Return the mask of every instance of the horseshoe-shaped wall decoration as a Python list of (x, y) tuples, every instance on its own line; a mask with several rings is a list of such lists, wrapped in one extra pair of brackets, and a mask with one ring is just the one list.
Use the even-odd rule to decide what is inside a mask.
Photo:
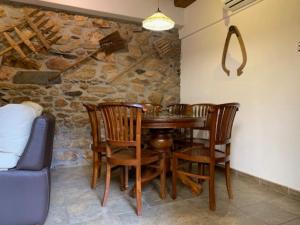
[(226, 66), (226, 58), (230, 41), (232, 34), (234, 34), (236, 35), (239, 42), (240, 47), (242, 52), (243, 61), (239, 68), (237, 70), (237, 75), (240, 76), (243, 72), (243, 70), (246, 64), (247, 60), (247, 56), (245, 46), (241, 35), (237, 27), (232, 25), (233, 26), (230, 26), (228, 31), (224, 47), (222, 58), (222, 67), (225, 72), (228, 76), (230, 75), (230, 71)]

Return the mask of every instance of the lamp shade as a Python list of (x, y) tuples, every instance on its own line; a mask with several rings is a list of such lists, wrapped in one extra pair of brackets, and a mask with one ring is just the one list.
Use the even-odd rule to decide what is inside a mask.
[(171, 19), (162, 13), (158, 10), (158, 11), (143, 21), (142, 26), (146, 29), (156, 31), (161, 31), (168, 30), (172, 29), (175, 25), (175, 22)]

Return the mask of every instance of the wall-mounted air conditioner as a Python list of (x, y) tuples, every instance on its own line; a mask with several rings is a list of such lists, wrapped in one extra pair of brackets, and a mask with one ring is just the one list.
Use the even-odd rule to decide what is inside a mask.
[(224, 2), (224, 8), (229, 11), (233, 11), (232, 12), (237, 10), (248, 5), (253, 2), (258, 1), (256, 0), (223, 0)]

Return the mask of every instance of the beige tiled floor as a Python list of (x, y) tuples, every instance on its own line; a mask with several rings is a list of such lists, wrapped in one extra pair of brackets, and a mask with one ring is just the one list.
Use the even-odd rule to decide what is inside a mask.
[(207, 184), (204, 184), (204, 192), (199, 196), (194, 198), (187, 188), (178, 183), (178, 198), (174, 201), (168, 196), (166, 200), (160, 200), (158, 193), (158, 181), (147, 186), (143, 191), (143, 214), (140, 218), (135, 215), (135, 199), (130, 198), (127, 192), (120, 192), (119, 187), (118, 176), (113, 177), (108, 205), (105, 207), (101, 207), (100, 202), (104, 188), (104, 183), (103, 176), (95, 191), (91, 190), (89, 185), (90, 171), (89, 167), (79, 167), (75, 168), (55, 169), (52, 172), (52, 187), (50, 211), (45, 225), (114, 225), (145, 224), (154, 225), (158, 224), (167, 225), (191, 224), (210, 225), (268, 225), (284, 224), (287, 225), (300, 225), (300, 201), (275, 192), (271, 191), (260, 185), (251, 183), (233, 176), (234, 197), (233, 201), (228, 199), (224, 181), (223, 173), (218, 172), (216, 189), (217, 195), (217, 209), (214, 213), (208, 210), (208, 195)]

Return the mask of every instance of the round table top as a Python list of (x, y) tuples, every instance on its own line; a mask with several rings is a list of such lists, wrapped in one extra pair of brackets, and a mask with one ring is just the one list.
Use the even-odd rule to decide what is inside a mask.
[(159, 113), (161, 114), (153, 115), (154, 114), (149, 115), (145, 115), (142, 119), (142, 128), (162, 129), (179, 128), (190, 128), (203, 127), (204, 122), (204, 118), (198, 117), (189, 116), (181, 115), (173, 115), (166, 113)]

